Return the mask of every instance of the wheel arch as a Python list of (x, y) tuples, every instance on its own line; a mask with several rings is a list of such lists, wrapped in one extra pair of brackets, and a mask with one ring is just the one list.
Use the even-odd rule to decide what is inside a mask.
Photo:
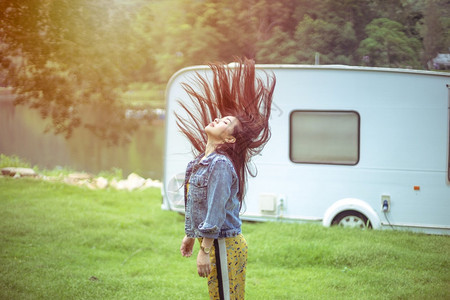
[(333, 220), (341, 213), (347, 211), (355, 211), (360, 213), (367, 217), (371, 224), (373, 229), (381, 229), (381, 221), (378, 215), (372, 207), (366, 202), (362, 200), (354, 198), (346, 198), (337, 201), (330, 206), (326, 211), (322, 222), (324, 226), (328, 227), (332, 225)]

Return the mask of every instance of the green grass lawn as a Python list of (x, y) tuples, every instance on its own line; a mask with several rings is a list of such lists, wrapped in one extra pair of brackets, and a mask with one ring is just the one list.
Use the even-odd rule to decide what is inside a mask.
[[(179, 250), (184, 228), (182, 215), (160, 209), (161, 200), (160, 191), (156, 189), (131, 192), (111, 190), (96, 191), (57, 183), (51, 183), (28, 179), (0, 178), (0, 299), (208, 299), (206, 280), (197, 276), (195, 255), (189, 259), (181, 257)], [(301, 224), (275, 223), (244, 223), (243, 230), (249, 246), (246, 294), (248, 299), (450, 299), (450, 237), (387, 231), (360, 231)]]

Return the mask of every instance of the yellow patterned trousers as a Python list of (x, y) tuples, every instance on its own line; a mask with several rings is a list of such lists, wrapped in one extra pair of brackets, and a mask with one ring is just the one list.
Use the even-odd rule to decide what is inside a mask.
[(233, 237), (215, 240), (210, 253), (211, 265), (212, 270), (208, 278), (208, 286), (210, 299), (231, 299), (242, 300), (245, 296), (245, 284), (247, 257), (247, 243), (243, 235), (241, 233), (240, 235)]

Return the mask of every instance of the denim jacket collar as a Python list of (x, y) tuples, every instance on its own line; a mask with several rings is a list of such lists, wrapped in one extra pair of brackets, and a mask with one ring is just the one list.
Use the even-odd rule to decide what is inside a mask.
[(205, 166), (210, 164), (218, 154), (217, 152), (212, 152), (212, 153), (208, 155), (204, 160), (205, 153), (200, 154), (196, 159), (196, 163), (203, 165), (205, 165)]

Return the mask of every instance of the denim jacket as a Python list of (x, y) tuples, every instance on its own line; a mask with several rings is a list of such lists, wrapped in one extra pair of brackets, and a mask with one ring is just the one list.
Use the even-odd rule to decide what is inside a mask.
[(188, 164), (185, 177), (185, 231), (187, 236), (194, 238), (202, 237), (215, 239), (235, 236), (241, 233), (241, 221), (239, 217), (240, 205), (237, 195), (239, 187), (237, 174), (231, 161), (224, 155), (214, 152), (202, 161), (204, 154), (202, 154)]

